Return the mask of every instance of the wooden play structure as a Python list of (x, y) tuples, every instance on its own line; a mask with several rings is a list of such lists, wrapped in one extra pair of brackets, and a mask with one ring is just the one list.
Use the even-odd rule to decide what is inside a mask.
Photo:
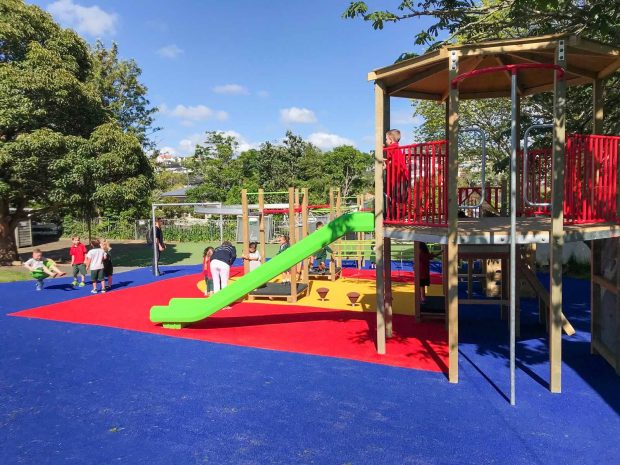
[[(445, 46), (438, 50), (373, 71), (368, 76), (375, 88), (375, 223), (377, 283), (377, 350), (385, 354), (385, 341), (392, 336), (391, 262), (385, 258), (393, 241), (434, 242), (444, 245), (444, 304), (447, 317), (449, 353), (449, 382), (458, 383), (458, 259), (497, 258), (503, 262), (504, 289), (497, 302), (510, 310), (510, 401), (515, 404), (515, 344), (521, 283), (526, 281), (540, 293), (541, 317), (548, 319), (550, 371), (549, 384), (551, 392), (561, 392), (562, 327), (571, 332), (562, 312), (562, 247), (567, 241), (591, 241), (593, 253), (592, 267), (592, 349), (603, 356), (620, 372), (620, 276), (615, 265), (620, 259), (618, 214), (620, 210), (618, 147), (620, 137), (601, 135), (603, 118), (603, 85), (605, 78), (620, 68), (620, 50), (579, 36), (558, 34), (531, 38)], [(476, 128), (459, 128), (459, 100), (510, 97), (512, 104), (511, 127), (510, 182), (506, 189), (500, 210), (505, 216), (459, 218), (459, 210), (472, 207), (459, 202), (457, 183), (459, 173), (458, 140), (460, 132)], [(384, 135), (390, 127), (390, 101), (391, 97), (431, 100), (446, 106), (446, 140), (419, 143), (384, 151)], [(565, 134), (566, 88), (575, 85), (592, 85), (593, 125), (591, 134)], [(543, 92), (554, 92), (553, 121), (528, 128), (523, 136), (520, 125), (521, 98)], [(524, 258), (531, 244), (550, 243), (550, 292), (546, 293)], [(528, 144), (532, 130), (538, 135), (544, 131), (553, 131), (553, 143), (549, 148), (530, 150)], [(420, 315), (419, 293), (416, 292), (416, 317)], [(404, 179), (411, 179), (404, 194), (401, 186)], [(613, 255), (613, 265), (602, 259)], [(486, 195), (478, 195), (490, 204)], [(484, 172), (484, 154), (481, 163)]]
[[(243, 253), (247, 254), (249, 250), (249, 220), (251, 216), (258, 216), (258, 248), (263, 264), (266, 258), (266, 247), (265, 220), (272, 215), (282, 215), (288, 219), (287, 232), (291, 246), (309, 235), (309, 212), (316, 212), (328, 215), (325, 222), (331, 221), (348, 211), (363, 211), (363, 196), (357, 196), (355, 205), (344, 205), (339, 188), (330, 189), (329, 204), (309, 205), (309, 193), (307, 188), (297, 189), (290, 187), (287, 192), (265, 192), (262, 188), (254, 193), (242, 189), (242, 203), (241, 207), (243, 235)], [(248, 300), (265, 299), (285, 299), (292, 304), (309, 292), (309, 280), (314, 279), (326, 279), (334, 281), (341, 276), (343, 259), (354, 259), (362, 266), (365, 254), (371, 241), (363, 241), (363, 233), (356, 233), (356, 240), (351, 241), (340, 239), (331, 245), (333, 252), (328, 268), (325, 273), (320, 273), (312, 267), (309, 259), (302, 262), (296, 267), (290, 270), (290, 285), (272, 281), (248, 294)], [(270, 207), (265, 200), (267, 196), (281, 196), (288, 195), (288, 201), (285, 206), (276, 208)], [(246, 260), (244, 264), (244, 272), (249, 273), (249, 264)], [(256, 198), (256, 204), (249, 203)]]

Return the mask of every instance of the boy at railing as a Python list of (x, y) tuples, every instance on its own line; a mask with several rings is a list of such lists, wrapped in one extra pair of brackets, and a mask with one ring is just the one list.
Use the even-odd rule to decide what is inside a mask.
[(387, 202), (385, 209), (390, 219), (397, 219), (401, 212), (404, 213), (408, 196), (408, 190), (410, 187), (410, 173), (407, 167), (404, 153), (399, 149), (399, 143), (401, 136), (401, 132), (397, 129), (388, 130), (385, 137), (386, 145), (385, 153), (386, 159), (390, 161), (385, 165), (388, 170), (386, 177), (386, 183), (389, 184), (389, 190), (385, 190), (388, 195)]

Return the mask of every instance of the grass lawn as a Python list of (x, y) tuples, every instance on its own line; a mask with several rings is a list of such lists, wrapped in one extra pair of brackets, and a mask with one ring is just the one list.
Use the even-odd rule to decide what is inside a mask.
[(0, 267), (0, 282), (9, 282), (27, 280), (32, 279), (29, 271), (24, 268), (16, 267)]

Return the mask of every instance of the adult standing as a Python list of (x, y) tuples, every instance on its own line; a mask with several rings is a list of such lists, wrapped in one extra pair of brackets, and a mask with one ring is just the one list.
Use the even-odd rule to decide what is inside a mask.
[(156, 253), (156, 261), (154, 265), (157, 271), (157, 276), (162, 274), (159, 268), (159, 264), (161, 252), (162, 252), (167, 248), (164, 241), (164, 237), (162, 229), (162, 220), (159, 216), (155, 221), (155, 232), (154, 236)]
[(211, 258), (211, 272), (213, 277), (214, 293), (216, 293), (227, 286), (230, 273), (230, 268), (233, 264), (236, 258), (236, 250), (230, 241), (224, 241), (220, 246), (215, 249)]

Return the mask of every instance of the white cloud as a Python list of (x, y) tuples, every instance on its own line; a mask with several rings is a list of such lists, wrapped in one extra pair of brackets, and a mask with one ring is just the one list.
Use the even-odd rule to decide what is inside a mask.
[(97, 37), (105, 35), (113, 35), (116, 31), (116, 26), (118, 19), (118, 15), (114, 13), (109, 13), (103, 10), (96, 5), (88, 7), (73, 3), (73, 0), (58, 0), (48, 5), (47, 9), (59, 22), (75, 30), (79, 33)]
[(174, 44), (172, 44), (161, 48), (157, 50), (157, 53), (161, 56), (165, 58), (173, 59), (180, 55), (184, 53), (184, 50), (180, 48)]
[[(202, 121), (210, 119), (225, 120), (228, 118), (228, 113), (224, 111), (215, 111), (205, 105), (187, 106), (179, 104), (173, 110), (168, 113), (171, 115), (180, 118), (185, 122)], [(161, 106), (165, 106), (165, 104)]]
[[(179, 143), (177, 153), (184, 155), (192, 155), (197, 144), (203, 144), (205, 141), (205, 134), (195, 133), (183, 139)], [(233, 130), (219, 130), (218, 132), (227, 136), (231, 136), (235, 138), (239, 145), (237, 151), (239, 153), (254, 148), (258, 148), (260, 144), (250, 142), (243, 136), (239, 133)]]
[(232, 95), (248, 95), (249, 93), (248, 89), (242, 85), (236, 84), (226, 84), (224, 85), (217, 86), (212, 89), (215, 93), (219, 94)]
[(292, 108), (288, 108), (282, 109), (280, 111), (282, 121), (286, 124), (295, 123), (301, 123), (306, 124), (311, 123), (315, 123), (317, 120), (314, 112), (308, 109), (304, 108), (290, 107)]
[(258, 97), (262, 98), (266, 98), (270, 95), (268, 91), (264, 90), (261, 90), (257, 92)]
[(334, 134), (327, 133), (321, 132), (316, 132), (318, 133), (313, 133), (308, 136), (308, 141), (317, 147), (323, 150), (329, 150), (335, 147), (343, 145), (349, 145), (354, 146), (355, 144), (353, 140)]
[(175, 148), (168, 146), (164, 146), (159, 149), (162, 154), (166, 153), (172, 155), (177, 155), (177, 151)]

